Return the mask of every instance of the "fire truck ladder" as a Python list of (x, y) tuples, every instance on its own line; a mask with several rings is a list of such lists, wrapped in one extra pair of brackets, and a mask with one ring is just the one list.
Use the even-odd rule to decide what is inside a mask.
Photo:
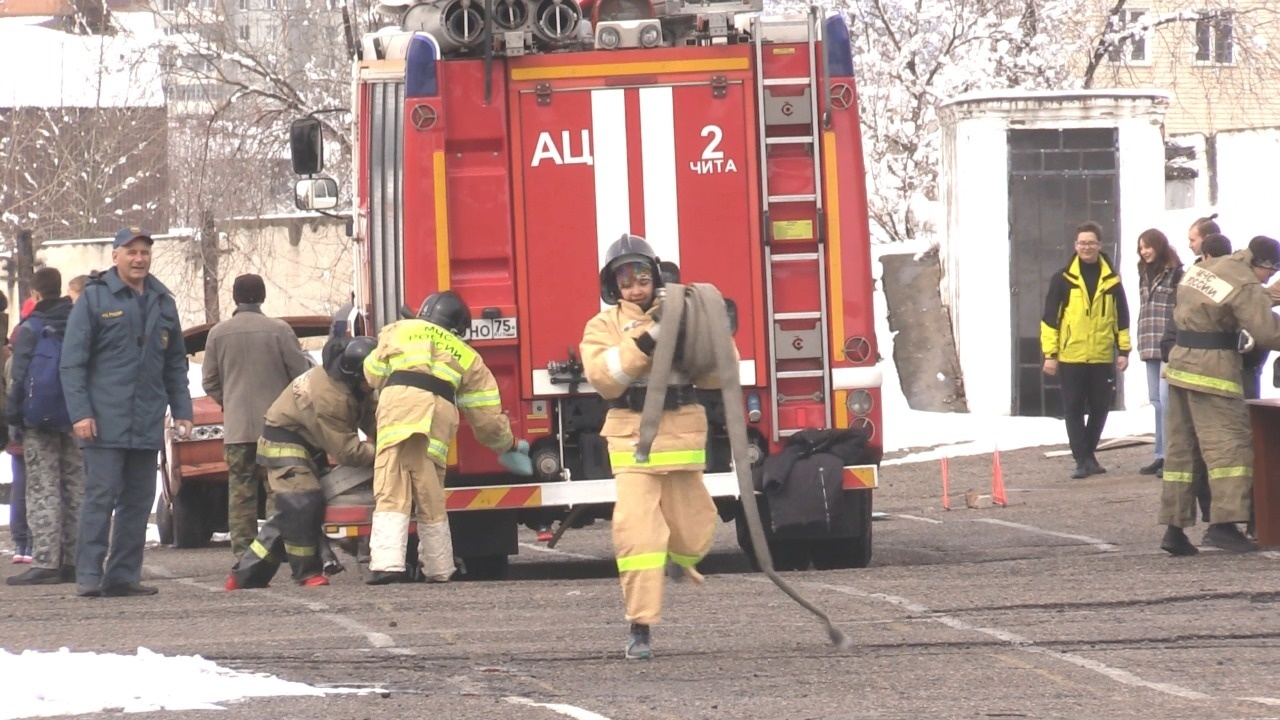
[[(810, 400), (811, 396), (782, 397), (777, 385), (780, 379), (815, 378), (820, 380), (822, 401), (825, 408), (825, 428), (833, 427), (831, 361), (828, 348), (828, 308), (822, 174), (820, 156), (819, 93), (826, 90), (820, 82), (817, 53), (817, 25), (819, 18), (817, 7), (811, 7), (807, 18), (768, 21), (756, 16), (752, 36), (755, 54), (759, 132), (760, 183), (763, 200), (762, 215), (763, 225), (767, 322), (769, 329), (769, 371), (772, 436), (774, 441), (801, 431), (804, 427), (781, 427), (779, 404), (794, 399)], [(769, 186), (770, 147), (797, 143), (807, 147), (812, 166), (812, 193), (783, 195), (772, 194)], [(776, 312), (775, 269), (782, 263), (812, 266), (819, 279), (819, 305), (811, 310)], [(812, 321), (821, 354), (810, 361), (820, 359), (821, 367), (779, 370), (779, 337), (783, 332), (778, 321)], [(785, 203), (793, 208), (806, 204), (813, 212), (813, 250), (801, 252), (775, 248), (775, 229), (771, 220), (771, 208)], [(778, 104), (771, 91), (779, 86), (793, 88), (802, 87), (808, 90), (809, 129), (805, 135), (783, 134), (778, 126), (797, 124), (769, 118), (767, 103)], [(774, 76), (765, 62), (764, 41), (774, 34), (779, 42), (801, 42), (797, 29), (802, 27), (807, 45), (807, 76)]]

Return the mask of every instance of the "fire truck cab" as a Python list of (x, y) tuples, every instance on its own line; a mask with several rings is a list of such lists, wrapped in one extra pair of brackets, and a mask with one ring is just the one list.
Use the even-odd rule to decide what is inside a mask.
[[(644, 236), (682, 282), (711, 282), (731, 301), (754, 467), (785, 447), (790, 437), (807, 428), (859, 428), (869, 436), (867, 455), (830, 488), (844, 508), (837, 520), (786, 530), (770, 527), (767, 496), (757, 491), (775, 564), (779, 569), (862, 567), (871, 559), (872, 490), (876, 487), (882, 435), (864, 170), (848, 28), (842, 16), (761, 17), (759, 3), (608, 0), (581, 6), (570, 0), (499, 0), (488, 4), (449, 0), (415, 4), (397, 11), (397, 27), (364, 36), (354, 68), (354, 242), (358, 254), (354, 311), (373, 332), (438, 289), (458, 291), (474, 311), (469, 339), (495, 375), (515, 434), (531, 442), (536, 477), (514, 479), (463, 427), (450, 451), (446, 485), (455, 550), (473, 576), (501, 577), (517, 547), (517, 527), (560, 520), (562, 527), (609, 516), (616, 492), (601, 428), (606, 408), (583, 377), (577, 351), (585, 323), (600, 310), (599, 269), (607, 246), (625, 232)], [(738, 520), (740, 545), (748, 546), (719, 392), (702, 394), (710, 423), (705, 481), (725, 520)], [(291, 135), (299, 208), (322, 209), (336, 206), (336, 182), (317, 175), (323, 159), (319, 123), (309, 118), (295, 122)], [(334, 538), (368, 535), (369, 504), (336, 499), (331, 501), (324, 530)]]

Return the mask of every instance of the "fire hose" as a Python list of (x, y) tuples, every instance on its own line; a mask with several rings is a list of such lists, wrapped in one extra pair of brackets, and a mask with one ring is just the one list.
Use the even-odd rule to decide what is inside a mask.
[(658, 430), (667, 388), (676, 358), (677, 344), (683, 345), (678, 367), (693, 378), (713, 375), (719, 379), (732, 452), (732, 459), (739, 486), (740, 498), (749, 531), (753, 553), (760, 569), (778, 588), (822, 622), (833, 645), (844, 652), (853, 648), (852, 640), (819, 608), (801, 595), (776, 573), (766, 541), (752, 482), (742, 393), (737, 359), (723, 296), (712, 284), (695, 283), (690, 285), (670, 284), (658, 292), (662, 302), (661, 324), (673, 330), (659, 333), (653, 356), (635, 458), (641, 462), (647, 460)]

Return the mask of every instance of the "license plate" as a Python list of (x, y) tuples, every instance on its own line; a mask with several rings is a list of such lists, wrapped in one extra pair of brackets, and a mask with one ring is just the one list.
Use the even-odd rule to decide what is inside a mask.
[(503, 317), (501, 318), (489, 318), (473, 319), (469, 331), (464, 338), (469, 341), (484, 340), (513, 339), (518, 337), (517, 321), (516, 317)]

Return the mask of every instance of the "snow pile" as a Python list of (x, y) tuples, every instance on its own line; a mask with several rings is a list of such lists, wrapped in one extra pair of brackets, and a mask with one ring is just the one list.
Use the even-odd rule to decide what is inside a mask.
[(161, 63), (156, 45), (164, 36), (150, 12), (128, 12), (112, 14), (119, 31), (113, 35), (77, 35), (56, 29), (56, 19), (44, 17), (21, 17), (0, 19), (0, 67), (21, 70), (0, 73), (0, 108), (55, 107), (99, 108), (104, 107), (162, 107), (164, 103)]
[[(889, 329), (887, 302), (882, 289), (881, 275), (883, 268), (880, 258), (886, 255), (923, 253), (930, 248), (927, 242), (885, 244), (873, 246), (873, 273), (876, 279), (876, 291), (874, 295), (877, 340), (881, 357), (884, 449), (887, 453), (923, 448), (927, 450), (896, 459), (885, 461), (886, 465), (932, 460), (943, 456), (952, 457), (990, 453), (995, 449), (1008, 450), (1049, 445), (1065, 445), (1067, 440), (1064, 422), (1059, 418), (977, 415), (970, 413), (940, 413), (911, 410), (902, 389), (894, 360), (894, 333)], [(1149, 404), (1135, 409), (1109, 413), (1103, 439), (1154, 433), (1154, 414)], [(1007, 326), (992, 322), (988, 327), (992, 334), (1008, 333)], [(982, 343), (980, 338), (967, 338), (968, 342)]]
[(4, 701), (0, 705), (0, 720), (79, 714), (119, 709), (125, 712), (140, 712), (164, 710), (224, 709), (217, 704), (248, 697), (319, 696), (333, 692), (259, 673), (243, 673), (221, 667), (198, 656), (164, 656), (139, 647), (136, 655), (127, 655), (71, 652), (64, 648), (57, 652), (23, 652), (19, 656), (0, 649), (0, 675), (5, 682)]

